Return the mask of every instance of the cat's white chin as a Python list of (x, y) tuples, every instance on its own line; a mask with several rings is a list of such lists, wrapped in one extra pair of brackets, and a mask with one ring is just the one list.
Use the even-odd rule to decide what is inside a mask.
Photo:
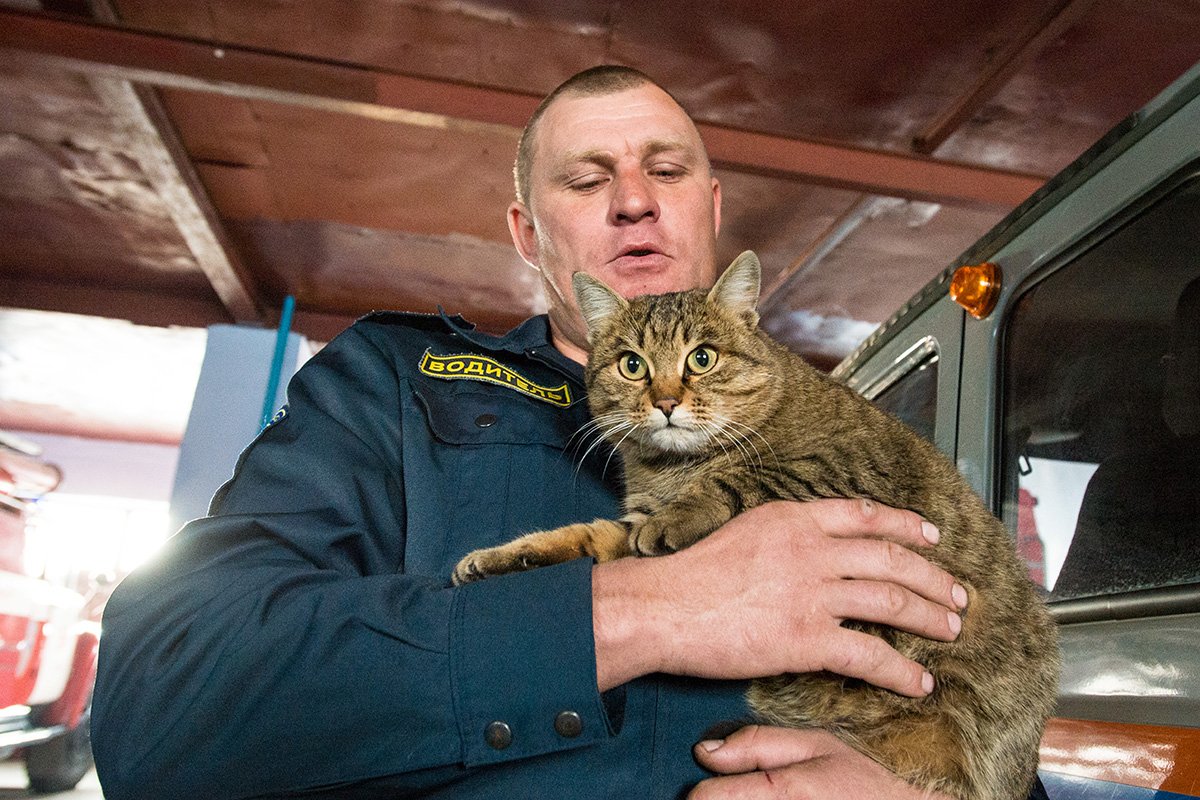
[(705, 433), (699, 430), (672, 425), (660, 428), (652, 432), (648, 438), (651, 445), (663, 451), (677, 453), (695, 453), (703, 450), (709, 438)]

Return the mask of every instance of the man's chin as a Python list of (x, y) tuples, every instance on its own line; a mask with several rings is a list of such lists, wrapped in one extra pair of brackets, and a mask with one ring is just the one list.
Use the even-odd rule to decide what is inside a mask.
[(635, 265), (618, 266), (600, 279), (623, 297), (630, 298), (643, 295), (682, 291), (696, 288), (701, 285), (694, 270), (682, 269), (678, 263), (668, 260), (658, 263), (652, 262)]

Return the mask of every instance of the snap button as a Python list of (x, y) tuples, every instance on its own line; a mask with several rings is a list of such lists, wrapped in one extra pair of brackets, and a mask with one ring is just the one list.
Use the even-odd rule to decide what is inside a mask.
[(494, 721), (487, 725), (485, 729), (485, 740), (488, 745), (496, 750), (503, 750), (512, 744), (512, 733), (509, 725), (501, 721)]
[(554, 729), (561, 736), (565, 738), (573, 738), (578, 736), (582, 732), (583, 724), (581, 717), (577, 712), (571, 711), (563, 711), (556, 716), (554, 723)]
[(487, 428), (493, 426), (498, 420), (497, 415), (486, 413), (478, 416), (475, 420), (476, 425), (481, 428)]

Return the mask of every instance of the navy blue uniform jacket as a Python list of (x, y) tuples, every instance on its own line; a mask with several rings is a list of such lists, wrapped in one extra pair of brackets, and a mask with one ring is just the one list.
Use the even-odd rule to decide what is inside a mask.
[[(471, 549), (502, 543), (521, 533), (619, 514), (619, 469), (602, 446), (580, 461), (589, 443), (575, 435), (588, 420), (581, 368), (550, 347), (547, 318), (536, 316), (501, 339), (477, 333), (459, 319), (380, 313), (361, 320), (319, 352), (290, 382), (288, 410), (244, 451), (231, 480), (215, 496), (209, 517), (185, 525), (159, 558), (121, 582), (106, 609), (93, 711), (93, 749), (107, 800), (174, 800), (293, 796), (343, 798), (678, 798), (705, 776), (690, 751), (711, 724), (746, 716), (744, 684), (649, 675), (601, 696), (596, 688), (589, 559), (452, 588), (448, 579), (454, 564)], [(495, 721), (506, 724), (512, 741), (499, 750), (485, 733)], [(579, 731), (554, 724), (564, 711), (583, 721)]]
[[(289, 384), (287, 413), (246, 448), (231, 481), (216, 494), (209, 517), (187, 524), (158, 559), (121, 583), (107, 606), (93, 713), (93, 747), (107, 800), (210, 799), (287, 795), (324, 787), (310, 796), (392, 798), (673, 798), (705, 776), (690, 751), (710, 724), (744, 715), (743, 685), (649, 676), (602, 696), (597, 692), (588, 559), (452, 589), (448, 581), (453, 565), (471, 549), (502, 543), (520, 533), (619, 514), (619, 467), (600, 446), (583, 463), (572, 437), (588, 419), (580, 368), (549, 346), (547, 318), (535, 317), (501, 339), (478, 334), (460, 321), (431, 316), (380, 314), (361, 320), (319, 352)], [(497, 750), (484, 738), (488, 725), (499, 720), (509, 726), (512, 744)], [(573, 737), (557, 733), (554, 720), (565, 710), (578, 713), (583, 729)]]

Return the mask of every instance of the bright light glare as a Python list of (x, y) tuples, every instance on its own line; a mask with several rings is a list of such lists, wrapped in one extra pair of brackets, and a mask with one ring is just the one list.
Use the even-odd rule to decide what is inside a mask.
[(51, 494), (38, 501), (29, 530), (26, 546), (25, 565), (29, 575), (42, 575), (56, 582), (74, 583), (77, 575), (107, 575), (118, 579), (154, 556), (170, 534), (168, 503), (133, 499), (79, 495)]

